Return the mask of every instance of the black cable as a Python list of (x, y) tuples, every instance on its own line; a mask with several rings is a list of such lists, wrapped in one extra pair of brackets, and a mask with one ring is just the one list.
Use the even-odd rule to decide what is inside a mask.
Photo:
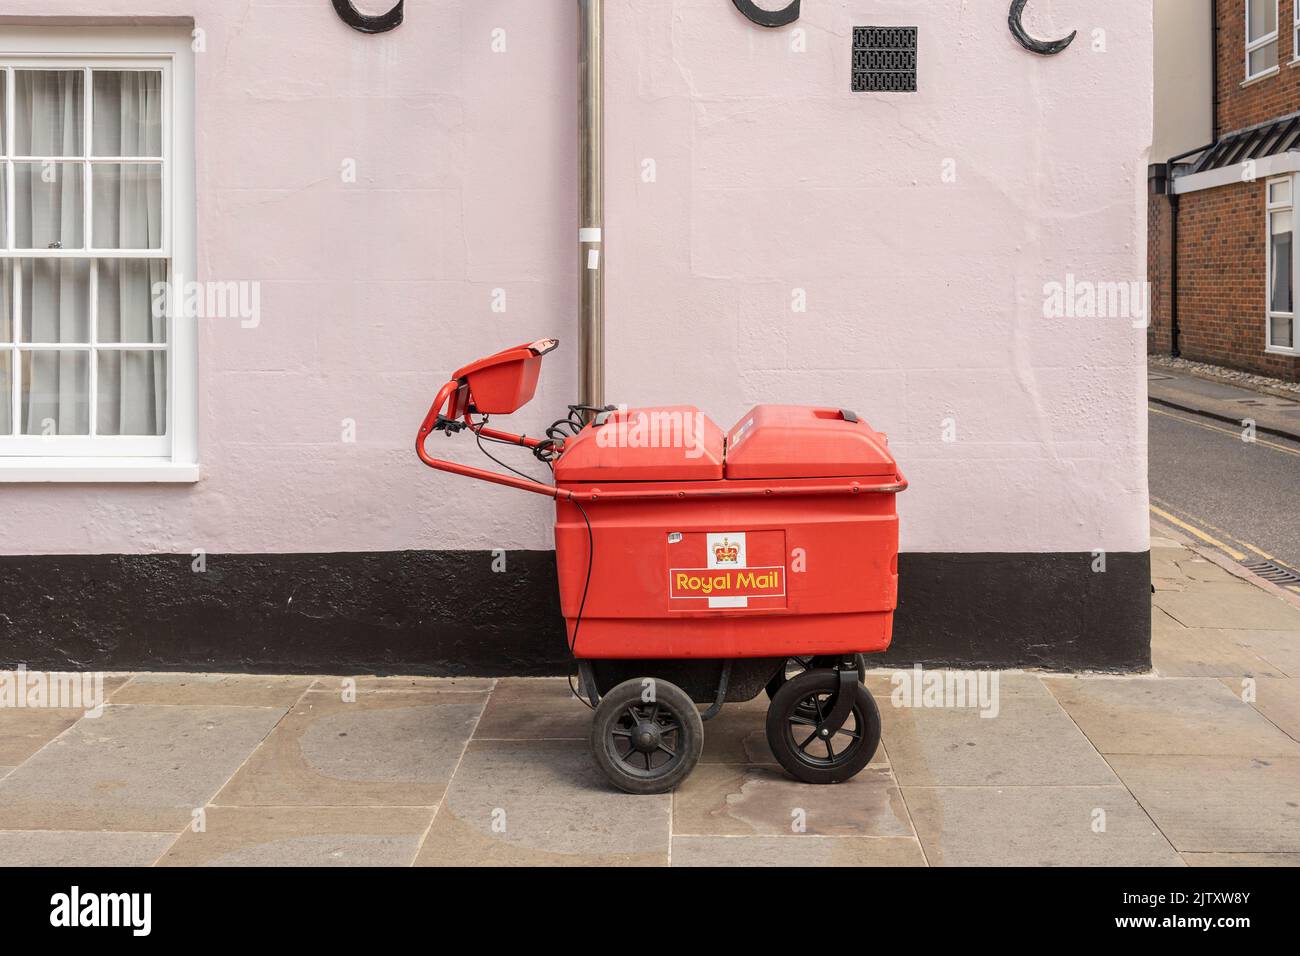
[[(589, 590), (594, 558), (594, 536), (588, 516), (580, 503), (575, 498), (570, 500), (579, 511), (584, 521), (588, 536), (588, 559), (584, 587), (572, 638), (568, 643), (569, 655), (576, 660), (575, 648)], [(499, 466), (526, 480), (537, 481), (533, 477), (513, 468), (490, 453), (484, 445), (484, 436), (479, 432), (488, 423), (486, 418), (477, 427), (471, 426), (480, 451)], [(547, 432), (553, 441), (533, 449), (535, 456), (553, 470), (550, 458), (543, 455), (554, 453), (554, 446), (563, 440), (556, 441), (549, 428)], [(574, 696), (590, 709), (594, 709), (594, 705), (579, 694), (573, 682), (573, 673), (568, 674), (569, 686)], [(574, 422), (571, 417), (556, 422), (552, 428), (566, 423), (574, 426), (573, 435), (584, 426), (582, 422)], [(517, 444), (488, 436), (486, 441), (513, 446)], [(575, 410), (583, 406), (570, 406), (570, 416), (575, 415)]]
[[(589, 588), (594, 560), (594, 538), (588, 516), (576, 497), (568, 500), (577, 507), (586, 525), (588, 536), (588, 557), (586, 577), (585, 583), (572, 638), (569, 643), (570, 656), (576, 660), (575, 648)], [(571, 690), (575, 696), (591, 709), (595, 709), (593, 704), (581, 697), (573, 683), (573, 675), (569, 674), (568, 679)]]
[[(483, 445), (483, 437), (480, 433), (481, 428), (486, 425), (486, 418), (479, 426), (471, 429), (475, 435), (480, 451), (501, 467), (526, 480), (540, 483), (533, 477), (514, 468), (492, 455)], [(515, 443), (499, 440), (490, 437), (486, 440), (507, 445), (514, 445)]]

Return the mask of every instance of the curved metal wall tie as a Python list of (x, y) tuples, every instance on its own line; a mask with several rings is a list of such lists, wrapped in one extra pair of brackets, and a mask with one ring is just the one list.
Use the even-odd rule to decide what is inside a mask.
[(1037, 39), (1031, 36), (1025, 29), (1022, 22), (1022, 15), (1028, 0), (1012, 0), (1008, 19), (1011, 32), (1018, 42), (1028, 50), (1034, 53), (1046, 56), (1058, 54), (1067, 48), (1075, 38), (1078, 30), (1072, 32), (1066, 37), (1057, 40), (1047, 41)]
[(775, 28), (784, 26), (794, 22), (799, 19), (801, 11), (801, 0), (794, 0), (785, 8), (781, 10), (767, 10), (757, 6), (752, 0), (733, 0), (734, 6), (748, 19), (754, 23), (764, 27)]
[(393, 30), (403, 22), (404, 12), (404, 0), (400, 0), (394, 7), (384, 14), (376, 15), (366, 15), (357, 10), (349, 0), (332, 0), (333, 6), (339, 17), (350, 27), (364, 33), (377, 34)]

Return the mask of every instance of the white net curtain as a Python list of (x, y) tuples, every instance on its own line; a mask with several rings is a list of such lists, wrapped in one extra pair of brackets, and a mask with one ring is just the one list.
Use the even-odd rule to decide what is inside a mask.
[(6, 172), (13, 177), (12, 204), (4, 212), (14, 255), (4, 263), (5, 318), (0, 323), (8, 354), (0, 356), (0, 435), (156, 436), (167, 433), (166, 317), (154, 305), (154, 287), (168, 278), (164, 251), (162, 74), (157, 70), (25, 69), (9, 67), (0, 80), (13, 88), (0, 100), (7, 107)]

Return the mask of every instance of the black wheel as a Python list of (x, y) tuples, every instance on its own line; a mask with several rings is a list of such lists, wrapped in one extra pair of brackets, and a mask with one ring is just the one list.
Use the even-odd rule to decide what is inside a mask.
[(628, 680), (614, 687), (601, 700), (595, 711), (590, 740), (596, 762), (615, 785), (626, 792), (637, 794), (654, 794), (670, 791), (689, 774), (699, 760), (703, 739), (703, 724), (695, 704), (681, 689), (667, 681), (647, 678)]
[(767, 713), (766, 732), (769, 746), (783, 767), (800, 781), (816, 784), (832, 784), (851, 779), (869, 763), (879, 744), (881, 729), (879, 710), (869, 692), (860, 682), (852, 684), (854, 699), (844, 723), (836, 733), (828, 736), (818, 733), (818, 726), (829, 716), (839, 692), (840, 678), (834, 670), (814, 669), (789, 679), (773, 698)]
[[(783, 668), (774, 675), (765, 687), (769, 699), (773, 699), (782, 686), (794, 676), (812, 669), (834, 668), (842, 658), (834, 656), (815, 656), (811, 657), (791, 657), (786, 660)], [(865, 660), (863, 654), (854, 654), (860, 682), (865, 682)]]

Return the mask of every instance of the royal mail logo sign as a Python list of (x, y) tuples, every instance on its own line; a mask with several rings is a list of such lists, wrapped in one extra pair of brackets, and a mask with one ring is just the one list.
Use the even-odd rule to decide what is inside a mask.
[(669, 573), (670, 583), (670, 597), (674, 599), (694, 598), (703, 599), (764, 597), (782, 597), (785, 593), (785, 569), (781, 567), (765, 567), (724, 570), (714, 568), (688, 569), (671, 569)]
[(665, 567), (668, 579), (667, 602), (670, 609), (691, 612), (718, 610), (772, 610), (786, 607), (785, 531), (772, 529), (756, 531), (689, 532), (669, 534)]

